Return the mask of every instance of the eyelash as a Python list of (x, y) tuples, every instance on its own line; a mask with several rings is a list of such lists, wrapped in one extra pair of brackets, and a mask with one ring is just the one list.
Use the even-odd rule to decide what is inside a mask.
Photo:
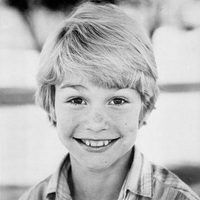
[[(72, 98), (66, 102), (74, 105), (86, 105), (86, 101), (81, 97), (74, 97), (76, 98)], [(74, 101), (76, 100), (81, 100), (82, 102), (85, 101), (85, 103), (83, 104), (79, 102), (80, 103), (75, 103)]]
[(108, 104), (113, 105), (120, 106), (125, 104), (129, 102), (125, 99), (121, 97), (114, 97), (110, 102), (118, 100), (118, 101), (122, 101), (124, 103), (122, 103), (117, 104), (119, 103), (115, 104), (117, 103), (114, 104), (110, 103)]
[[(87, 103), (85, 99), (81, 97), (76, 97), (72, 98), (65, 103), (69, 103), (73, 105), (87, 105)], [(109, 100), (109, 105), (111, 105), (120, 106), (125, 104), (129, 102), (124, 98), (120, 97), (114, 97), (110, 102)], [(117, 102), (119, 103), (115, 102), (115, 104), (114, 101), (117, 101), (116, 100), (121, 102), (122, 103)], [(74, 102), (78, 100), (80, 102)]]

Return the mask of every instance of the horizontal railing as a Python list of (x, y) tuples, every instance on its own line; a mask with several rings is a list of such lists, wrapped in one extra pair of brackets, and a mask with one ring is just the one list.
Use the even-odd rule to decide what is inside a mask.
[[(16, 88), (12, 87), (14, 88), (0, 88), (0, 106), (9, 105), (19, 105), (34, 104), (35, 100), (34, 99), (35, 89), (20, 88)], [(200, 83), (192, 83), (188, 84), (163, 84), (159, 85), (161, 92), (175, 93), (186, 92), (186, 93), (191, 92), (200, 92)]]

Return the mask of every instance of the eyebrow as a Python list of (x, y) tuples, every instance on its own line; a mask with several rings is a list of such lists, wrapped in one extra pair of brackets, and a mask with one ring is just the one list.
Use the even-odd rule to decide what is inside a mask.
[(63, 84), (60, 88), (62, 89), (67, 88), (72, 88), (78, 90), (88, 89), (84, 86), (79, 84), (75, 84), (65, 83), (67, 84)]

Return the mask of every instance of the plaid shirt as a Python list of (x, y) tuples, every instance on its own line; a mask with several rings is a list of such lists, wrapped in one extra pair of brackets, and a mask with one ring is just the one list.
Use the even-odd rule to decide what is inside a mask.
[[(200, 198), (184, 183), (176, 176), (172, 173), (166, 169), (153, 164), (146, 160), (140, 152), (135, 147), (134, 157), (132, 165), (125, 180), (120, 192), (118, 200), (182, 200), (200, 200)], [(72, 199), (67, 181), (67, 175), (70, 168), (70, 160), (69, 153), (61, 164), (58, 170), (51, 176), (32, 188), (18, 200), (72, 200)]]

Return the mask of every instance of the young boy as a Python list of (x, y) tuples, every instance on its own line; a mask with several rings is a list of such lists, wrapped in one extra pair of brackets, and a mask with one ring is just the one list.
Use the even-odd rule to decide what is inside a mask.
[(41, 55), (40, 70), (38, 74), (38, 80), (39, 86), (36, 95), (36, 99), (40, 106), (45, 109), (51, 122), (57, 130), (60, 140), (69, 152), (57, 172), (46, 179), (28, 191), (20, 200), (106, 200), (131, 200), (136, 199), (140, 200), (151, 199), (157, 200), (161, 199), (172, 200), (195, 200), (200, 199), (183, 182), (170, 172), (147, 161), (135, 146), (135, 142), (139, 128), (143, 125), (154, 107), (158, 95), (157, 76), (157, 71), (151, 44), (135, 20), (127, 16), (116, 6), (108, 4), (103, 5), (90, 3), (84, 3), (73, 13), (51, 37), (45, 45)]

